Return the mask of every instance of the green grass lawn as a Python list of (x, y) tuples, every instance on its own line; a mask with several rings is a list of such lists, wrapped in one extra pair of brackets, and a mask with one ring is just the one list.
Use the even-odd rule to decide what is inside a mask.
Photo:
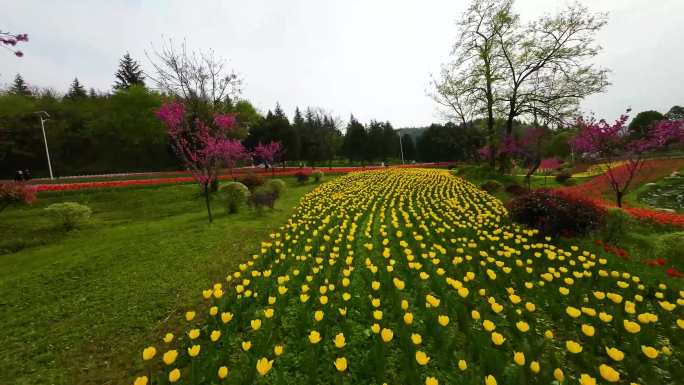
[[(262, 217), (248, 209), (230, 216), (215, 202), (215, 221), (209, 225), (203, 199), (196, 185), (190, 184), (42, 194), (32, 207), (9, 208), (0, 214), (0, 322), (0, 384), (111, 384), (128, 383), (144, 346), (161, 335), (185, 309), (201, 302), (201, 290), (222, 279), (232, 266), (246, 259), (272, 231), (284, 223), (301, 197), (316, 187), (313, 183), (298, 187), (292, 179), (286, 179), (288, 187), (273, 211), (266, 210)], [(89, 205), (93, 211), (92, 219), (80, 229), (68, 232), (58, 229), (42, 209), (50, 203), (73, 201)]]

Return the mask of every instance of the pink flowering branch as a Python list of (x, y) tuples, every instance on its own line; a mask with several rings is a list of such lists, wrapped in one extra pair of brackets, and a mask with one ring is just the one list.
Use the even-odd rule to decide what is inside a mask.
[(6, 32), (0, 30), (0, 46), (1, 46), (9, 50), (18, 57), (23, 57), (23, 52), (14, 48), (19, 44), (23, 42), (28, 42), (28, 34), (14, 34)]
[(224, 163), (232, 169), (237, 161), (247, 156), (244, 148), (240, 142), (226, 137), (235, 129), (236, 118), (229, 114), (215, 114), (210, 122), (206, 122), (198, 118), (191, 120), (188, 116), (186, 106), (182, 103), (174, 101), (163, 104), (158, 110), (156, 115), (166, 126), (172, 147), (187, 169), (202, 188), (204, 192), (210, 222), (212, 221), (211, 210), (209, 201), (210, 187), (217, 179), (219, 167)]
[[(650, 151), (661, 148), (676, 140), (684, 143), (682, 131), (684, 126), (683, 122), (671, 121), (661, 121), (650, 130), (645, 138), (639, 139), (633, 139), (629, 134), (626, 128), (629, 110), (611, 124), (604, 120), (597, 120), (593, 118), (587, 120), (583, 119), (579, 120), (580, 133), (570, 141), (570, 145), (577, 151), (589, 156), (600, 159), (607, 163), (606, 172), (608, 182), (615, 195), (618, 207), (622, 207), (622, 201), (636, 175), (641, 171), (644, 163), (644, 156)], [(622, 160), (626, 163), (618, 168), (613, 165), (616, 160)]]

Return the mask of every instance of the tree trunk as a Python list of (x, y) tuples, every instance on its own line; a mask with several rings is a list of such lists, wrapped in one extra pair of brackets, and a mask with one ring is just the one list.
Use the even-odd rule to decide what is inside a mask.
[(210, 224), (213, 220), (211, 209), (210, 200), (210, 183), (205, 183), (204, 189), (205, 193), (205, 201), (207, 209)]
[(616, 202), (618, 207), (621, 208), (622, 208), (622, 206), (623, 192), (619, 191), (616, 191)]

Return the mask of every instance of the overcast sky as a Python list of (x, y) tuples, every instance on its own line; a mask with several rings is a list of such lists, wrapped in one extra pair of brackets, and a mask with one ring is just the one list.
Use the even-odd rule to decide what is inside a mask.
[[(395, 127), (422, 126), (441, 119), (434, 104), (426, 94), (430, 87), (430, 73), (438, 73), (440, 64), (446, 60), (456, 35), (455, 21), (460, 17), (468, 1), (464, 0), (295, 0), (197, 0), (193, 1), (149, 0), (104, 1), (82, 0), (0, 0), (2, 12), (0, 30), (29, 34), (30, 42), (22, 47), (25, 56), (20, 59), (0, 52), (0, 84), (11, 82), (16, 73), (21, 73), (29, 84), (50, 87), (64, 91), (75, 76), (87, 87), (110, 90), (120, 57), (127, 51), (150, 71), (145, 52), (153, 45), (159, 46), (164, 37), (185, 40), (194, 49), (212, 49), (229, 61), (245, 80), (244, 96), (264, 112), (279, 102), (291, 118), (295, 106), (315, 106), (323, 108), (346, 120), (351, 112), (365, 123), (370, 119), (389, 120)], [(673, 104), (684, 105), (684, 0), (583, 0), (592, 10), (610, 12), (609, 23), (597, 38), (604, 50), (596, 62), (613, 70), (610, 80), (613, 84), (606, 93), (588, 98), (582, 108), (612, 120), (629, 106), (636, 111), (655, 109), (665, 113)], [(553, 0), (517, 0), (516, 8), (525, 20), (556, 11), (566, 2)]]

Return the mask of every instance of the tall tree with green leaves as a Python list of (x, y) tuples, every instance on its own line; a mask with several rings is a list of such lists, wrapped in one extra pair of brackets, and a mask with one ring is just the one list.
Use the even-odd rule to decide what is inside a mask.
[(665, 117), (662, 113), (652, 110), (640, 112), (634, 117), (627, 127), (630, 133), (633, 138), (642, 138), (646, 136), (650, 131), (653, 126), (658, 122), (665, 119)]
[(118, 70), (115, 75), (116, 80), (113, 89), (127, 89), (134, 85), (143, 86), (145, 85), (144, 80), (145, 77), (143, 71), (135, 60), (131, 58), (130, 54), (127, 52), (120, 61)]
[(85, 89), (83, 85), (79, 82), (78, 78), (74, 78), (69, 90), (65, 96), (66, 99), (74, 100), (86, 98), (87, 94)]
[(346, 128), (343, 145), (344, 155), (352, 162), (365, 160), (363, 151), (366, 140), (366, 129), (352, 114)]
[(27, 84), (21, 75), (17, 74), (11, 87), (10, 86), (9, 92), (16, 95), (25, 96), (31, 96), (32, 93)]

